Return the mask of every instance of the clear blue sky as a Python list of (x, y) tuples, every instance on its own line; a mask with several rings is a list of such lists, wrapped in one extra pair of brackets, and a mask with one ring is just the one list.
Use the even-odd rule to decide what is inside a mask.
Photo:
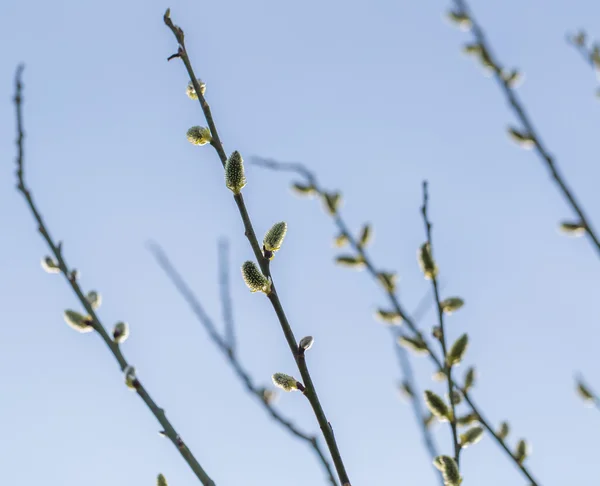
[[(278, 428), (246, 393), (143, 245), (150, 238), (161, 243), (218, 321), (217, 241), (222, 235), (231, 239), (233, 295), (242, 357), (257, 380), (268, 383), (272, 372), (296, 370), (267, 299), (248, 293), (236, 268), (252, 255), (213, 149), (187, 144), (186, 128), (202, 122), (201, 111), (184, 94), (187, 78), (180, 61), (165, 62), (177, 45), (161, 19), (166, 6), (184, 30), (197, 73), (207, 82), (207, 92), (226, 150), (304, 162), (318, 173), (325, 186), (344, 191), (344, 214), (357, 230), (365, 220), (374, 223), (373, 257), (382, 267), (399, 270), (402, 302), (412, 310), (430, 286), (421, 276), (414, 256), (424, 237), (419, 212), (421, 180), (429, 179), (435, 244), (446, 295), (461, 295), (468, 305), (448, 321), (452, 338), (467, 331), (472, 339), (467, 360), (481, 371), (475, 398), (495, 424), (507, 418), (513, 426), (512, 445), (521, 436), (533, 442), (533, 454), (528, 463), (543, 486), (596, 485), (600, 414), (584, 407), (573, 392), (573, 373), (581, 369), (600, 388), (598, 305), (600, 262), (586, 240), (559, 236), (556, 224), (571, 215), (536, 156), (509, 143), (504, 128), (514, 120), (496, 86), (459, 48), (469, 37), (442, 19), (449, 2), (280, 2), (272, 1), (170, 2), (7, 1), (3, 7), (0, 131), (0, 216), (3, 271), (0, 279), (1, 473), (4, 483), (68, 486), (150, 485), (159, 471), (175, 486), (197, 484), (173, 446), (157, 435), (158, 424), (136, 395), (127, 390), (115, 362), (97, 335), (76, 335), (62, 320), (62, 310), (78, 305), (63, 279), (43, 273), (38, 262), (47, 251), (21, 198), (14, 189), (14, 116), (11, 102), (14, 66), (24, 60), (27, 177), (55, 238), (64, 240), (66, 259), (81, 271), (83, 288), (104, 294), (100, 316), (108, 327), (123, 318), (133, 331), (123, 350), (196, 455), (219, 485), (301, 486), (326, 484), (310, 450)], [(290, 232), (274, 264), (274, 276), (297, 337), (315, 335), (309, 363), (354, 485), (437, 485), (409, 407), (395, 393), (399, 375), (389, 334), (371, 315), (385, 300), (367, 275), (334, 267), (333, 229), (317, 203), (290, 196), (288, 176), (248, 167), (245, 196), (259, 235), (276, 221), (287, 220)], [(591, 0), (470, 2), (503, 63), (524, 69), (526, 80), (520, 91), (541, 134), (598, 227), (600, 220), (598, 123), (600, 112), (594, 73), (563, 40), (567, 31), (583, 27), (600, 37), (600, 3)], [(464, 486), (526, 484), (489, 437), (464, 453)], [(310, 432), (319, 430), (305, 400), (298, 394), (285, 394), (277, 406)], [(414, 361), (420, 381), (443, 394), (443, 386), (430, 381), (432, 367), (421, 357)], [(446, 426), (434, 429), (441, 451), (451, 450)], [(434, 325), (431, 312), (420, 324)]]

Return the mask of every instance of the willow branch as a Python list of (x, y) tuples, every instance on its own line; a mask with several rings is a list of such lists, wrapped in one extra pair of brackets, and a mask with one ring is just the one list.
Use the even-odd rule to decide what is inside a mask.
[[(450, 421), (454, 446), (454, 458), (458, 466), (459, 463), (461, 447), (458, 436), (457, 429), (457, 420), (455, 406), (454, 386), (452, 378), (452, 367), (446, 358), (444, 365), (444, 369), (447, 380), (449, 398), (452, 412), (452, 417)], [(434, 293), (435, 302), (440, 332), (440, 337), (439, 339), (444, 357), (448, 356), (447, 342), (444, 321), (444, 313), (441, 301), (437, 276), (435, 272), (431, 275), (431, 280)], [(435, 261), (433, 250), (431, 231), (432, 225), (428, 216), (428, 202), (429, 198), (427, 181), (423, 181), (423, 202), (421, 210), (425, 227), (426, 237), (430, 256)]]
[(220, 294), (223, 319), (225, 327), (224, 336), (224, 340), (233, 353), (236, 349), (236, 340), (234, 322), (232, 311), (233, 308), (230, 294), (229, 271), (229, 248), (227, 240), (222, 239), (219, 243), (219, 274)]
[[(16, 108), (17, 131), (18, 135), (16, 141), (18, 153), (16, 160), (17, 170), (17, 189), (23, 196), (38, 226), (38, 230), (48, 246), (58, 265), (60, 271), (71, 287), (77, 298), (90, 317), (92, 327), (101, 337), (117, 362), (122, 372), (131, 367), (122, 353), (119, 345), (113, 341), (102, 324), (80, 287), (76, 277), (76, 272), (68, 265), (63, 252), (61, 242), (56, 243), (52, 238), (46, 225), (34, 201), (30, 190), (26, 184), (24, 174), (24, 135), (22, 119), (22, 86), (21, 77), (24, 66), (20, 66), (17, 70), (15, 79), (16, 85), (16, 92), (14, 100)], [(164, 429), (164, 433), (176, 447), (202, 484), (206, 486), (214, 486), (215, 484), (202, 467), (166, 417), (165, 411), (156, 404), (137, 377), (133, 382), (134, 389)]]
[(493, 75), (505, 97), (512, 111), (523, 127), (539, 158), (549, 171), (560, 193), (577, 216), (582, 227), (596, 252), (600, 257), (600, 238), (592, 225), (581, 204), (568, 186), (565, 178), (548, 149), (535, 129), (532, 120), (518, 96), (510, 80), (505, 74), (502, 66), (493, 53), (482, 28), (473, 15), (465, 0), (452, 0), (460, 14), (465, 15), (470, 19), (470, 30), (481, 49), (481, 53), (487, 66), (492, 69)]
[[(474, 413), (478, 416), (478, 420), (494, 439), (499, 446), (530, 482), (531, 486), (542, 486), (533, 477), (526, 466), (520, 462), (507, 446), (504, 441), (496, 432), (488, 419), (486, 419), (482, 412), (463, 385), (452, 379), (453, 386), (462, 393), (466, 402)], [(444, 370), (444, 361), (437, 356), (431, 344), (417, 326), (416, 322), (402, 306), (396, 293), (379, 285), (386, 295), (392, 308), (400, 315), (404, 322), (415, 338), (422, 339), (430, 359), (438, 370)], [(303, 165), (298, 163), (286, 163), (254, 156), (252, 164), (277, 171), (292, 172), (305, 178), (307, 184), (313, 186), (318, 194), (326, 193), (319, 185), (315, 175)], [(358, 242), (349, 230), (347, 225), (340, 215), (339, 210), (333, 216), (334, 222), (341, 234), (346, 236), (351, 247), (363, 261), (366, 269), (376, 282), (380, 284), (379, 274), (375, 264), (366, 251)], [(400, 329), (396, 331), (398, 337), (403, 335)]]
[[(245, 228), (245, 234), (253, 250), (256, 259), (263, 273), (267, 278), (271, 278), (272, 285), (268, 297), (277, 316), (281, 327), (304, 383), (304, 394), (308, 400), (319, 424), (329, 450), (340, 481), (343, 486), (350, 486), (350, 481), (343, 462), (331, 425), (326, 416), (319, 399), (307, 365), (304, 350), (299, 347), (277, 293), (270, 270), (269, 260), (263, 255), (250, 219), (242, 194), (233, 195)], [(205, 99), (189, 59), (185, 45), (184, 34), (181, 28), (173, 24), (168, 9), (164, 16), (164, 22), (171, 30), (179, 45), (177, 53), (170, 57), (170, 59), (178, 57), (184, 64), (191, 82), (193, 85), (212, 136), (211, 144), (216, 151), (224, 168), (227, 158), (222, 144), (209, 106)]]
[(202, 306), (198, 298), (171, 262), (161, 247), (156, 244), (149, 245), (150, 250), (158, 264), (165, 273), (207, 332), (211, 340), (217, 348), (225, 357), (239, 379), (249, 393), (256, 398), (270, 416), (291, 434), (306, 443), (314, 452), (321, 464), (331, 485), (338, 486), (330, 464), (323, 452), (317, 438), (302, 431), (276, 410), (272, 403), (273, 397), (262, 387), (256, 386), (248, 371), (242, 364), (235, 348), (231, 346), (231, 340), (228, 336), (234, 336), (234, 327), (227, 275), (227, 261), (225, 260), (227, 252), (227, 245), (224, 241), (219, 244), (219, 255), (220, 279), (224, 312), (228, 317), (223, 319), (227, 322), (225, 334), (222, 336)]

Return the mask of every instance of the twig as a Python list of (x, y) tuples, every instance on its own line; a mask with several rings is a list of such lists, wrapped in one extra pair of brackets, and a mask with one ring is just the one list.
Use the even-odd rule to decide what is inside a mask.
[[(446, 358), (444, 365), (444, 369), (447, 379), (449, 399), (451, 405), (452, 417), (450, 421), (454, 446), (454, 458), (458, 466), (459, 463), (461, 447), (458, 436), (457, 429), (457, 420), (455, 406), (454, 387), (452, 377), (452, 367)], [(448, 356), (447, 342), (444, 323), (444, 312), (442, 307), (436, 272), (431, 275), (431, 279), (437, 312), (440, 334), (439, 339), (444, 357)], [(435, 262), (431, 233), (432, 225), (428, 217), (428, 202), (429, 198), (427, 181), (423, 181), (423, 203), (421, 209), (424, 223), (429, 254)]]
[[(490, 424), (490, 421), (486, 419), (465, 388), (453, 380), (453, 386), (462, 393), (466, 402), (474, 413), (478, 416), (478, 420), (487, 431), (493, 436), (495, 440), (530, 482), (532, 486), (540, 486), (540, 483), (535, 480), (525, 465), (521, 463), (510, 450), (502, 439)], [(388, 289), (383, 288), (393, 309), (400, 315), (406, 325), (416, 338), (420, 338), (423, 342), (430, 358), (438, 370), (444, 370), (443, 362), (438, 358), (429, 342), (418, 328), (414, 320), (403, 308), (396, 294)], [(319, 186), (315, 175), (300, 163), (287, 163), (259, 157), (253, 157), (252, 164), (273, 170), (297, 173), (306, 179), (307, 184), (313, 186), (318, 194), (326, 193)], [(364, 263), (366, 269), (376, 282), (380, 284), (379, 274), (374, 263), (365, 250), (363, 246), (359, 245), (356, 239), (349, 230), (347, 225), (338, 212), (332, 217), (340, 233), (346, 236), (350, 245), (357, 253)], [(397, 336), (403, 336), (402, 331), (396, 329)]]
[(158, 244), (150, 243), (149, 249), (159, 265), (189, 306), (198, 320), (207, 331), (211, 340), (227, 359), (237, 376), (244, 385), (250, 394), (257, 398), (272, 418), (286, 429), (293, 435), (305, 442), (312, 448), (325, 471), (329, 482), (334, 486), (338, 486), (330, 464), (323, 452), (317, 438), (298, 429), (294, 424), (279, 413), (272, 404), (272, 398), (265, 394), (265, 389), (255, 385), (249, 373), (244, 367), (237, 355), (236, 349), (232, 348), (227, 336), (234, 333), (228, 282), (225, 277), (227, 273), (227, 245), (226, 241), (222, 241), (219, 246), (219, 260), (221, 287), (224, 312), (230, 320), (225, 335), (221, 336), (216, 327), (202, 306), (199, 300), (173, 265), (166, 254)]
[(222, 308), (223, 319), (225, 326), (224, 337), (224, 341), (227, 345), (232, 355), (236, 350), (236, 340), (232, 310), (233, 308), (230, 293), (228, 256), (229, 248), (227, 240), (224, 239), (219, 242), (219, 274), (220, 292)]
[(486, 63), (493, 71), (494, 77), (503, 92), (510, 107), (517, 118), (521, 123), (538, 156), (549, 171), (563, 197), (577, 215), (582, 226), (596, 251), (600, 257), (600, 238), (592, 226), (589, 218), (586, 214), (581, 204), (567, 185), (566, 181), (549, 151), (534, 128), (533, 123), (525, 109), (510, 81), (505, 75), (501, 65), (494, 56), (482, 28), (472, 14), (465, 0), (453, 0), (458, 12), (467, 16), (471, 24), (470, 29), (485, 58)]
[[(23, 69), (22, 64), (17, 70), (15, 78), (16, 90), (14, 101), (16, 109), (17, 131), (18, 135), (16, 141), (18, 152), (16, 160), (17, 170), (17, 189), (24, 197), (38, 225), (38, 229), (55, 258), (61, 273), (67, 280), (78, 299), (91, 318), (91, 324), (94, 329), (101, 337), (118, 363), (121, 370), (131, 369), (118, 344), (113, 341), (102, 324), (80, 287), (74, 272), (68, 265), (64, 256), (61, 242), (57, 243), (52, 239), (40, 213), (33, 200), (31, 193), (25, 182), (24, 173), (24, 149), (23, 145), (24, 135), (22, 119), (22, 84), (21, 77)], [(164, 429), (164, 433), (177, 448), (182, 456), (204, 486), (215, 486), (214, 482), (207, 474), (166, 417), (165, 411), (156, 404), (139, 380), (135, 378), (133, 385), (137, 393), (142, 399)]]
[[(600, 43), (596, 43), (590, 47), (587, 44), (587, 36), (584, 31), (580, 31), (577, 35), (567, 35), (567, 43), (573, 46), (576, 51), (580, 54), (583, 59), (596, 73), (598, 80), (600, 80)], [(598, 89), (596, 93), (599, 98), (600, 96), (600, 89)]]
[[(264, 276), (271, 279), (271, 290), (268, 297), (277, 316), (289, 347), (303, 380), (305, 389), (303, 393), (309, 401), (322, 432), (333, 460), (339, 479), (343, 486), (350, 486), (350, 481), (335, 438), (332, 427), (324, 412), (319, 399), (306, 362), (304, 350), (299, 347), (278, 296), (270, 270), (270, 260), (263, 255), (241, 193), (233, 195), (244, 224), (245, 233)], [(185, 66), (191, 82), (193, 85), (212, 136), (211, 144), (216, 151), (224, 168), (227, 157), (217, 131), (210, 108), (204, 97), (196, 76), (194, 72), (185, 47), (184, 34), (181, 28), (173, 24), (170, 15), (170, 9), (164, 14), (164, 22), (172, 31), (179, 45), (176, 57), (180, 58)]]

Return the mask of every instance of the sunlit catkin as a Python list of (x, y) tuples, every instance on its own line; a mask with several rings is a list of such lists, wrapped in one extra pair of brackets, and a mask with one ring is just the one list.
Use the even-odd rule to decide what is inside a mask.
[(464, 357), (468, 346), (468, 334), (464, 334), (458, 338), (452, 346), (448, 353), (447, 358), (447, 362), (448, 366), (452, 366), (460, 363)]
[(244, 281), (251, 292), (264, 292), (265, 294), (269, 294), (271, 290), (271, 281), (263, 275), (254, 262), (250, 261), (245, 261), (241, 268), (242, 274)]
[(432, 257), (429, 243), (425, 243), (419, 248), (418, 255), (418, 259), (419, 265), (426, 279), (432, 279), (438, 276), (438, 269)]
[(471, 445), (475, 444), (481, 440), (483, 436), (483, 427), (477, 426), (467, 430), (467, 431), (460, 435), (460, 443), (461, 447), (465, 448)]
[(433, 462), (434, 466), (442, 472), (443, 479), (446, 486), (459, 486), (462, 481), (460, 474), (459, 469), (453, 457), (443, 455), (435, 458)]
[(209, 128), (205, 127), (198, 126), (192, 126), (187, 132), (186, 136), (188, 141), (194, 145), (204, 145), (211, 142), (212, 136)]
[(287, 392), (298, 390), (298, 384), (297, 380), (293, 377), (289, 375), (282, 373), (276, 373), (272, 375), (272, 380), (275, 385), (280, 388)]
[(87, 293), (86, 299), (90, 305), (93, 309), (98, 309), (100, 306), (102, 302), (102, 298), (101, 294), (96, 291), (91, 291)]
[(129, 336), (129, 325), (125, 322), (121, 321), (114, 325), (113, 334), (113, 340), (118, 344), (125, 342)]
[(159, 474), (157, 478), (157, 482), (156, 485), (159, 486), (168, 486), (167, 480), (163, 474)]
[(443, 300), (440, 304), (441, 310), (448, 314), (451, 314), (457, 310), (458, 310), (464, 306), (464, 299), (457, 297), (451, 297)]
[(227, 160), (225, 166), (225, 179), (226, 187), (230, 189), (235, 195), (239, 194), (247, 182), (245, 175), (243, 160), (242, 156), (238, 151), (234, 151)]
[(263, 242), (263, 247), (265, 251), (270, 253), (269, 257), (272, 259), (274, 253), (280, 249), (287, 232), (287, 222), (278, 222), (271, 227), (267, 232), (264, 237)]
[(437, 417), (441, 421), (445, 421), (449, 420), (450, 415), (450, 411), (444, 400), (439, 396), (429, 389), (424, 392), (425, 403), (432, 414)]
[[(186, 93), (189, 98), (193, 100), (197, 100), (198, 96), (195, 89), (194, 84), (191, 80), (187, 85), (186, 92)], [(204, 96), (206, 90), (206, 86), (204, 82), (200, 79), (198, 78), (196, 81), (199, 86), (200, 90), (200, 93)]]
[(89, 316), (84, 316), (76, 311), (70, 310), (64, 310), (64, 318), (67, 324), (73, 329), (81, 333), (87, 333), (93, 331), (92, 321)]
[(58, 264), (49, 256), (45, 256), (41, 261), (41, 265), (44, 270), (48, 273), (52, 274), (60, 272), (60, 268)]

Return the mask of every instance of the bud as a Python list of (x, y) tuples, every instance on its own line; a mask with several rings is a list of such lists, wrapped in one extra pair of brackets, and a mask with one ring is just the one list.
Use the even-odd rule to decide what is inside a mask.
[(362, 229), (361, 232), (359, 240), (359, 246), (364, 247), (371, 241), (372, 237), (372, 228), (369, 224), (365, 224)]
[(268, 295), (271, 291), (271, 281), (262, 274), (254, 262), (250, 261), (246, 261), (241, 268), (243, 278), (246, 284), (251, 291), (252, 292), (263, 292)]
[(348, 237), (345, 233), (341, 233), (335, 237), (334, 240), (334, 246), (340, 248), (345, 246), (349, 241)]
[(425, 403), (432, 414), (436, 416), (440, 421), (448, 421), (451, 414), (449, 409), (443, 399), (440, 396), (429, 390), (424, 391)]
[(462, 49), (462, 52), (469, 55), (477, 55), (481, 54), (482, 50), (482, 46), (478, 43), (472, 43), (470, 44), (465, 44)]
[(274, 258), (272, 254), (280, 249), (283, 241), (287, 232), (287, 224), (284, 222), (280, 222), (273, 225), (265, 235), (263, 241), (263, 247), (266, 252), (271, 252), (270, 259)]
[(400, 315), (397, 311), (388, 311), (381, 309), (377, 309), (375, 314), (376, 318), (383, 322), (387, 323), (396, 324), (401, 323), (402, 319)]
[(565, 234), (571, 236), (580, 236), (584, 234), (586, 230), (585, 224), (581, 222), (569, 222), (565, 221), (560, 224), (560, 231)]
[(193, 126), (188, 130), (186, 135), (188, 141), (194, 145), (204, 145), (211, 142), (212, 136), (209, 128), (197, 126)]
[(448, 366), (452, 366), (460, 363), (465, 355), (468, 345), (468, 334), (464, 334), (459, 338), (458, 338), (452, 346), (448, 354), (446, 359)]
[(159, 436), (166, 438), (167, 438), (167, 435), (165, 431), (163, 430), (161, 430), (158, 432)]
[(73, 282), (77, 281), (80, 277), (80, 272), (76, 269), (72, 269), (69, 275), (69, 280)]
[(450, 395), (447, 395), (449, 401), (455, 405), (459, 404), (461, 403), (463, 399), (463, 395), (457, 390), (453, 390), (452, 393), (452, 400), (450, 400)]
[(397, 274), (393, 272), (378, 272), (377, 276), (380, 282), (388, 292), (394, 292), (396, 288), (397, 278)]
[(135, 391), (139, 385), (139, 383), (136, 376), (136, 372), (134, 367), (132, 366), (127, 366), (124, 371), (125, 377), (125, 384), (126, 384), (128, 388)]
[(325, 207), (327, 211), (330, 215), (335, 215), (337, 212), (341, 204), (341, 195), (338, 191), (334, 193), (325, 193), (323, 196)]
[(467, 14), (463, 12), (453, 11), (452, 10), (447, 13), (447, 17), (450, 21), (458, 26), (461, 30), (466, 31), (471, 28), (472, 24), (471, 20)]
[(478, 426), (472, 428), (468, 430), (464, 433), (460, 435), (460, 444), (462, 448), (466, 448), (470, 445), (473, 445), (480, 441), (483, 436), (483, 428)]
[(77, 331), (81, 333), (87, 333), (93, 331), (92, 321), (89, 316), (84, 316), (79, 313), (72, 310), (64, 310), (64, 318), (67, 324), (72, 328)]
[(410, 399), (414, 398), (414, 393), (412, 389), (412, 388), (408, 382), (404, 381), (398, 385), (399, 390), (404, 397)]
[(442, 301), (440, 304), (441, 309), (447, 314), (451, 314), (457, 310), (458, 310), (464, 306), (464, 300), (458, 297), (451, 297)]
[(157, 486), (168, 486), (167, 480), (163, 474), (159, 474), (157, 478)]
[(596, 398), (590, 390), (580, 381), (577, 384), (577, 392), (582, 399), (587, 402), (591, 402), (596, 401)]
[(226, 187), (228, 188), (236, 195), (240, 193), (242, 188), (246, 185), (247, 181), (245, 175), (243, 161), (242, 157), (238, 151), (234, 151), (227, 160), (225, 166), (225, 177)]
[(418, 254), (418, 261), (422, 271), (426, 279), (431, 279), (435, 278), (438, 274), (438, 269), (433, 259), (430, 251), (430, 247), (429, 243), (424, 243), (420, 248)]
[(473, 386), (475, 381), (476, 376), (476, 372), (474, 367), (469, 367), (465, 374), (465, 378), (464, 389), (467, 393)]
[(523, 148), (528, 149), (532, 148), (536, 144), (531, 134), (524, 132), (519, 131), (514, 128), (510, 127), (508, 129), (508, 133), (512, 140)]
[(445, 370), (443, 369), (439, 369), (439, 370), (435, 372), (432, 376), (432, 380), (438, 382), (442, 382), (447, 380), (447, 375)]
[(530, 453), (529, 448), (527, 442), (523, 439), (521, 439), (517, 444), (514, 455), (516, 459), (519, 464), (523, 464), (523, 463)]
[(419, 355), (425, 355), (429, 354), (426, 343), (420, 337), (414, 339), (406, 336), (402, 336), (398, 338), (398, 343), (402, 346), (411, 350)]
[(496, 435), (497, 435), (500, 440), (504, 441), (507, 437), (510, 431), (510, 427), (508, 423), (503, 421), (500, 425)]
[(60, 272), (60, 268), (58, 264), (49, 256), (45, 256), (41, 261), (41, 265), (44, 270), (48, 273), (52, 274)]
[(268, 405), (272, 404), (276, 401), (277, 397), (277, 392), (266, 388), (262, 388), (260, 391), (260, 396), (264, 402)]
[(307, 336), (303, 338), (302, 338), (299, 343), (299, 349), (301, 349), (305, 351), (311, 348), (314, 342), (314, 338), (311, 336)]
[(432, 336), (437, 339), (441, 341), (443, 339), (444, 335), (440, 326), (434, 326), (432, 329)]
[(299, 384), (296, 379), (289, 375), (281, 373), (276, 373), (272, 375), (272, 380), (275, 385), (280, 388), (287, 392), (288, 392), (300, 389)]
[(316, 188), (312, 185), (305, 184), (299, 183), (293, 183), (291, 187), (293, 191), (297, 193), (299, 195), (312, 195), (316, 192)]
[(522, 74), (518, 70), (514, 69), (512, 71), (506, 72), (502, 72), (502, 78), (509, 87), (514, 88), (522, 84), (523, 78)]
[(585, 32), (586, 31), (581, 31), (574, 35), (571, 39), (573, 43), (579, 46), (584, 46), (586, 42), (587, 36)]
[(468, 414), (457, 419), (457, 425), (462, 426), (466, 426), (470, 425), (479, 421), (479, 417), (476, 413), (472, 412)]
[(460, 475), (458, 467), (455, 460), (449, 456), (442, 455), (435, 458), (433, 462), (434, 466), (441, 471), (444, 481), (445, 486), (460, 486), (462, 479)]
[(129, 328), (126, 322), (120, 321), (115, 326), (113, 330), (113, 340), (118, 344), (120, 344), (127, 340), (129, 333)]
[(91, 291), (87, 294), (86, 298), (93, 310), (99, 308), (102, 302), (102, 296), (96, 291)]
[[(191, 99), (193, 100), (197, 100), (198, 96), (194, 87), (194, 85), (192, 81), (190, 81), (187, 86), (186, 91), (187, 96)], [(200, 88), (200, 92), (203, 96), (204, 95), (206, 90), (206, 86), (204, 82), (200, 79), (199, 78), (196, 80)]]
[(336, 257), (336, 263), (342, 266), (346, 266), (347, 267), (356, 269), (360, 269), (364, 268), (365, 264), (364, 259), (360, 256), (355, 257), (346, 255), (343, 255)]

